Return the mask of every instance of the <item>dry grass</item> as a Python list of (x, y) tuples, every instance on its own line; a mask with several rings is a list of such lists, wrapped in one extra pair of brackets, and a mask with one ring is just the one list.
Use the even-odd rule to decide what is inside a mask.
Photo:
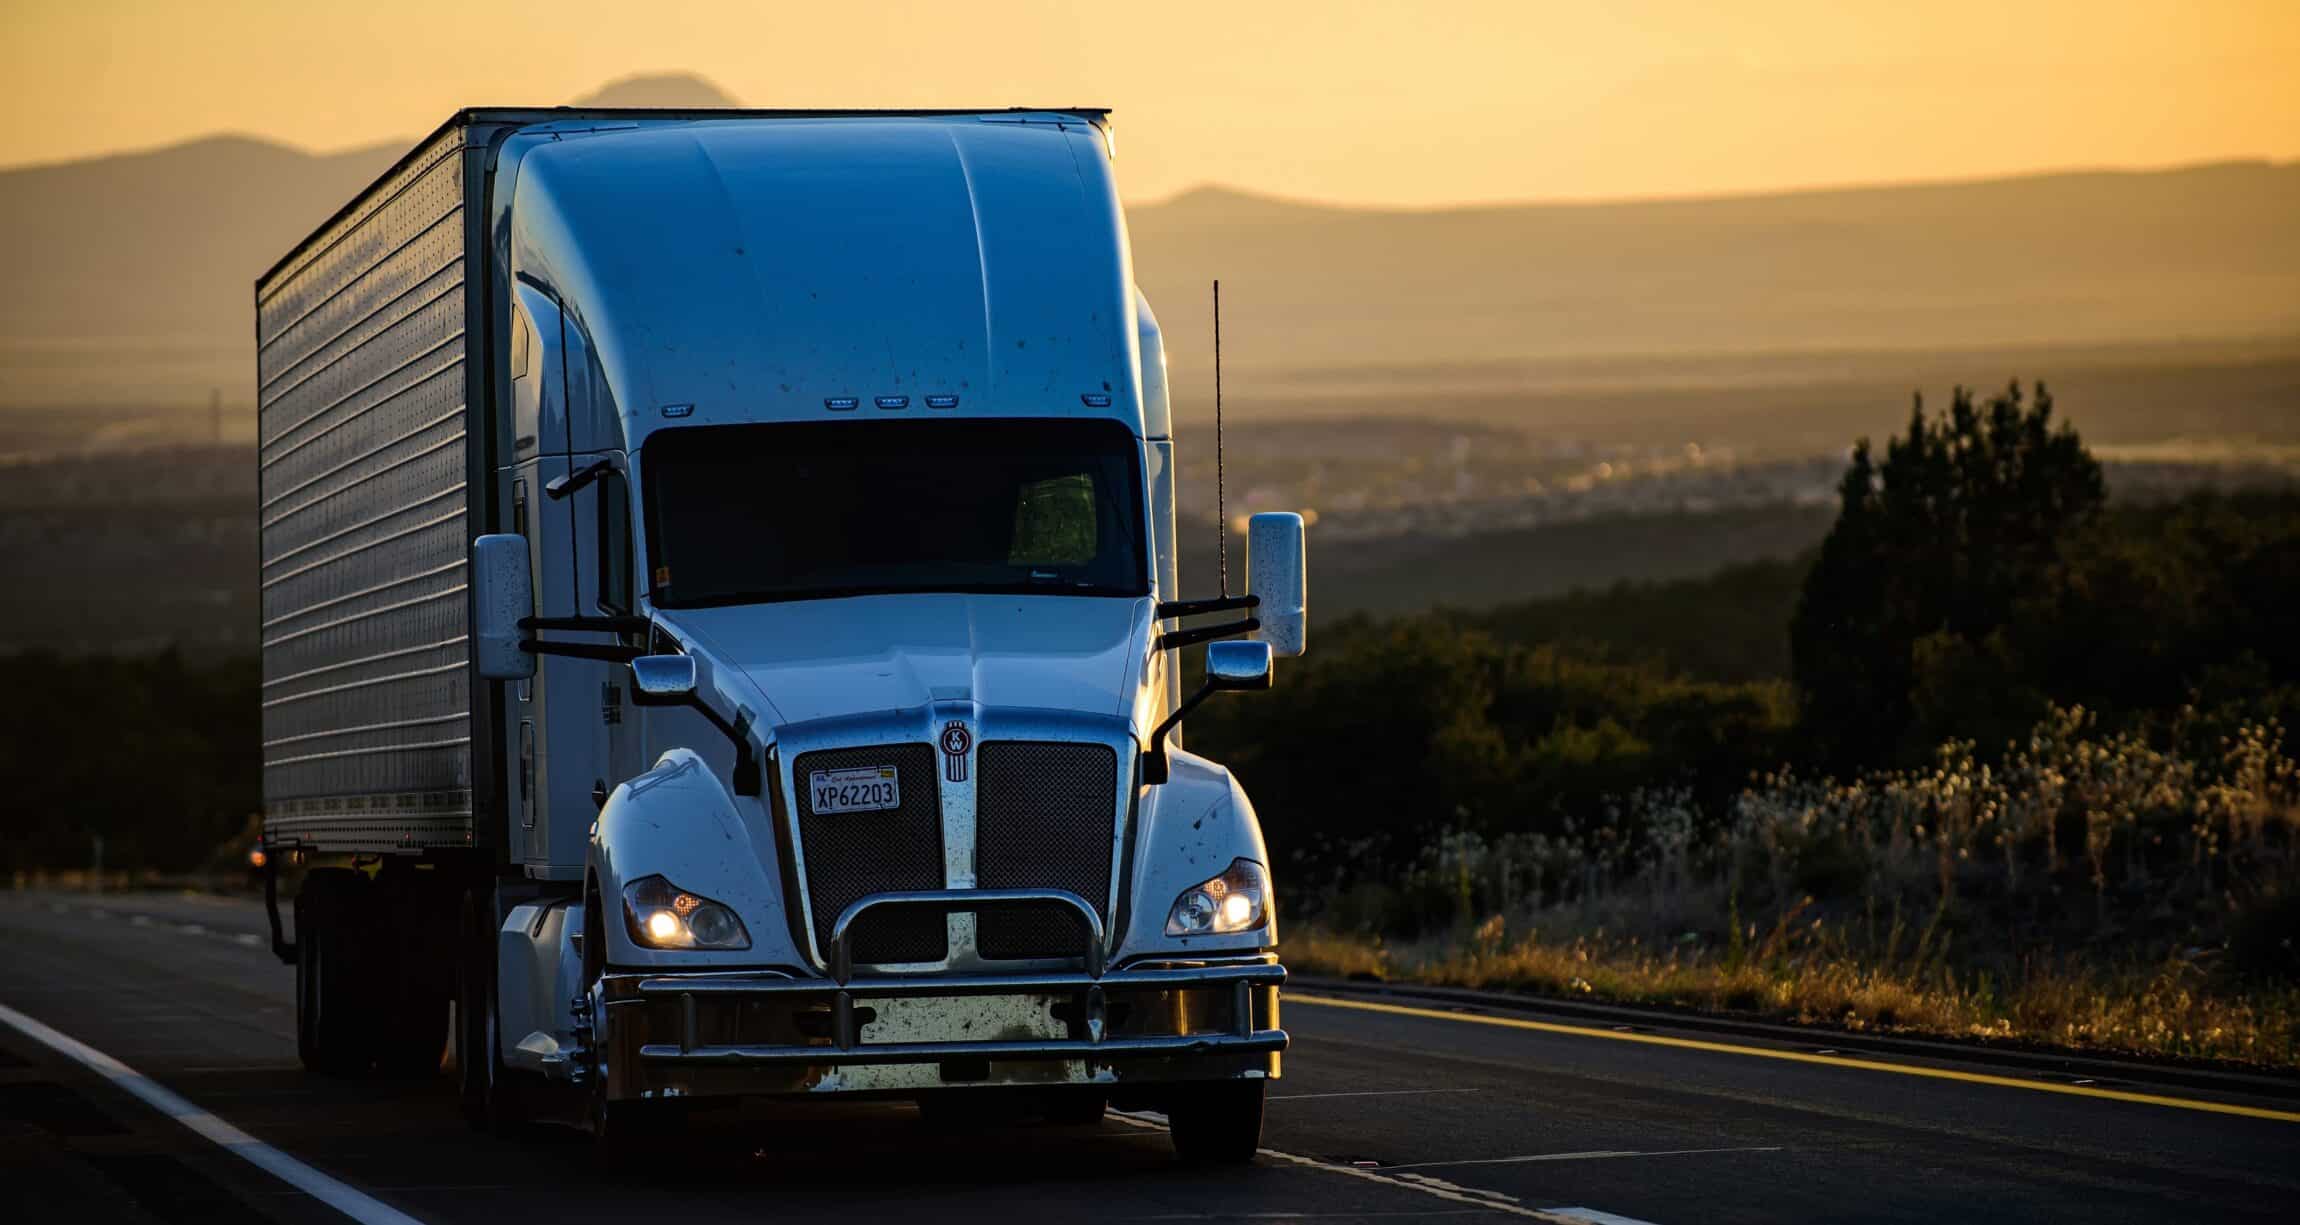
[(2300, 1068), (2300, 992), (2288, 987), (2232, 992), (2209, 988), (2202, 970), (2181, 962), (2114, 972), (2072, 966), (2038, 971), (2001, 984), (1984, 975), (1962, 979), (1936, 963), (1909, 969), (1881, 966), (1844, 952), (1760, 950), (1740, 956), (1699, 951), (1656, 953), (1632, 941), (1610, 942), (1594, 937), (1549, 944), (1533, 934), (1509, 939), (1497, 917), (1464, 937), (1397, 944), (1297, 926), (1286, 938), (1285, 961), (1294, 970), (1313, 974), (1522, 992), (1549, 997), (1685, 1008), (1881, 1032), (2038, 1044), (2099, 1052), (2192, 1058), (2288, 1069)]
[[(1397, 881), (1355, 880), (1313, 902), (1314, 924), (1291, 931), (1286, 960), (1304, 971), (1746, 1014), (1846, 1027), (2300, 1068), (2300, 765), (2284, 752), (2281, 726), (2251, 723), (2183, 753), (2130, 732), (2103, 732), (2083, 710), (2058, 711), (1993, 765), (1977, 759), (1968, 743), (1945, 745), (1934, 768), (1839, 781), (1773, 774), (1740, 793), (1722, 823), (1707, 820), (1683, 792), (1640, 790), (1552, 833), (1445, 834)], [(1387, 943), (1377, 933), (1435, 933)]]

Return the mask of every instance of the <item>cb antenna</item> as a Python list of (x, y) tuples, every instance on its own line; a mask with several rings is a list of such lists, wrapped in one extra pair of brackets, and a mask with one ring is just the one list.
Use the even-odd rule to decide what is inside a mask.
[(1222, 387), (1221, 366), (1221, 330), (1220, 285), (1218, 277), (1212, 283), (1217, 481), (1218, 559), (1220, 596), (1227, 599), (1227, 522), (1224, 484)]

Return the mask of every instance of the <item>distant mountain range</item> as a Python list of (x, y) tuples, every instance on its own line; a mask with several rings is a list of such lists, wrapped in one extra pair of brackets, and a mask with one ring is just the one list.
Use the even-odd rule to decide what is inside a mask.
[[(2300, 335), (2300, 164), (2229, 163), (2159, 171), (2058, 173), (1964, 183), (1849, 188), (1723, 198), (1396, 211), (1297, 203), (1213, 187), (1129, 209), (1138, 275), (1166, 325), (1179, 380), (1196, 384), (1206, 362), (1206, 282), (1224, 280), (1225, 356), (1266, 385), (1423, 385), (1433, 377), (1504, 388), (1535, 380), (1667, 377), (1667, 360), (1688, 355), (2182, 341)], [(0, 301), (0, 405), (202, 405), (211, 387), (236, 404), (250, 399), (253, 277), (405, 150), (404, 141), (317, 155), (246, 137), (220, 136), (156, 150), (0, 172), (0, 259), (11, 285)], [(620, 81), (578, 105), (732, 105), (724, 93), (690, 76)]]

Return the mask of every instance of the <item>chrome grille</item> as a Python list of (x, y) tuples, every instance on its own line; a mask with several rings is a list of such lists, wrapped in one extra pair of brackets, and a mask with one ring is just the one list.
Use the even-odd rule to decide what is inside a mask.
[[(873, 892), (941, 889), (945, 879), (944, 845), (934, 750), (923, 743), (817, 751), (800, 755), (793, 764), (793, 787), (812, 923), (818, 949), (827, 959), (834, 920), (847, 905)], [(854, 963), (865, 964), (938, 961), (948, 955), (945, 918), (932, 910), (888, 909), (861, 918), (850, 932)], [(812, 809), (811, 772), (890, 765), (897, 769), (901, 802), (897, 809), (817, 815)]]
[[(985, 888), (1061, 888), (1084, 897), (1108, 926), (1117, 797), (1117, 754), (1106, 744), (1004, 741), (981, 743), (978, 752), (976, 863), (978, 884)], [(1003, 959), (1080, 956), (1084, 949), (1075, 919), (1058, 909), (988, 911), (977, 917), (978, 946), (984, 958)]]

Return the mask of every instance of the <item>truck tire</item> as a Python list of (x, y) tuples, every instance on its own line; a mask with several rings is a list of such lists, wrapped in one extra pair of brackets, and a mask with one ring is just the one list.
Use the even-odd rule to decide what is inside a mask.
[(365, 877), (347, 868), (320, 868), (308, 873), (294, 903), (297, 948), (296, 981), (298, 1053), (307, 1072), (332, 1076), (351, 1076), (365, 1071), (372, 1054), (366, 977), (358, 953)]
[(458, 915), (447, 907), (452, 898), (430, 882), (428, 875), (404, 871), (395, 875), (388, 870), (371, 885), (369, 913), (370, 948), (379, 961), (373, 978), (377, 989), (375, 1060), (381, 1074), (415, 1080), (438, 1075), (450, 1040), (450, 1019), (455, 987), (454, 967), (442, 964), (441, 950), (455, 948)]
[(1173, 1145), (1181, 1159), (1195, 1164), (1243, 1164), (1252, 1160), (1258, 1148), (1262, 1127), (1266, 1080), (1251, 1080), (1213, 1082), (1183, 1087), (1169, 1103), (1168, 1116)]
[(527, 1113), (516, 1083), (501, 1063), (495, 990), (495, 916), (492, 884), (481, 884), (464, 892), (459, 915), (454, 1037), (462, 1111), (473, 1129), (509, 1135), (527, 1122)]
[(451, 1000), (434, 988), (405, 984), (397, 998), (379, 1012), (381, 1033), (374, 1052), (378, 1069), (385, 1075), (408, 1079), (420, 1079), (438, 1075), (448, 1043)]
[(1079, 1091), (1054, 1091), (1045, 1099), (1043, 1117), (1047, 1123), (1057, 1126), (1087, 1126), (1101, 1123), (1107, 1113), (1108, 1097), (1100, 1091), (1083, 1090)]

